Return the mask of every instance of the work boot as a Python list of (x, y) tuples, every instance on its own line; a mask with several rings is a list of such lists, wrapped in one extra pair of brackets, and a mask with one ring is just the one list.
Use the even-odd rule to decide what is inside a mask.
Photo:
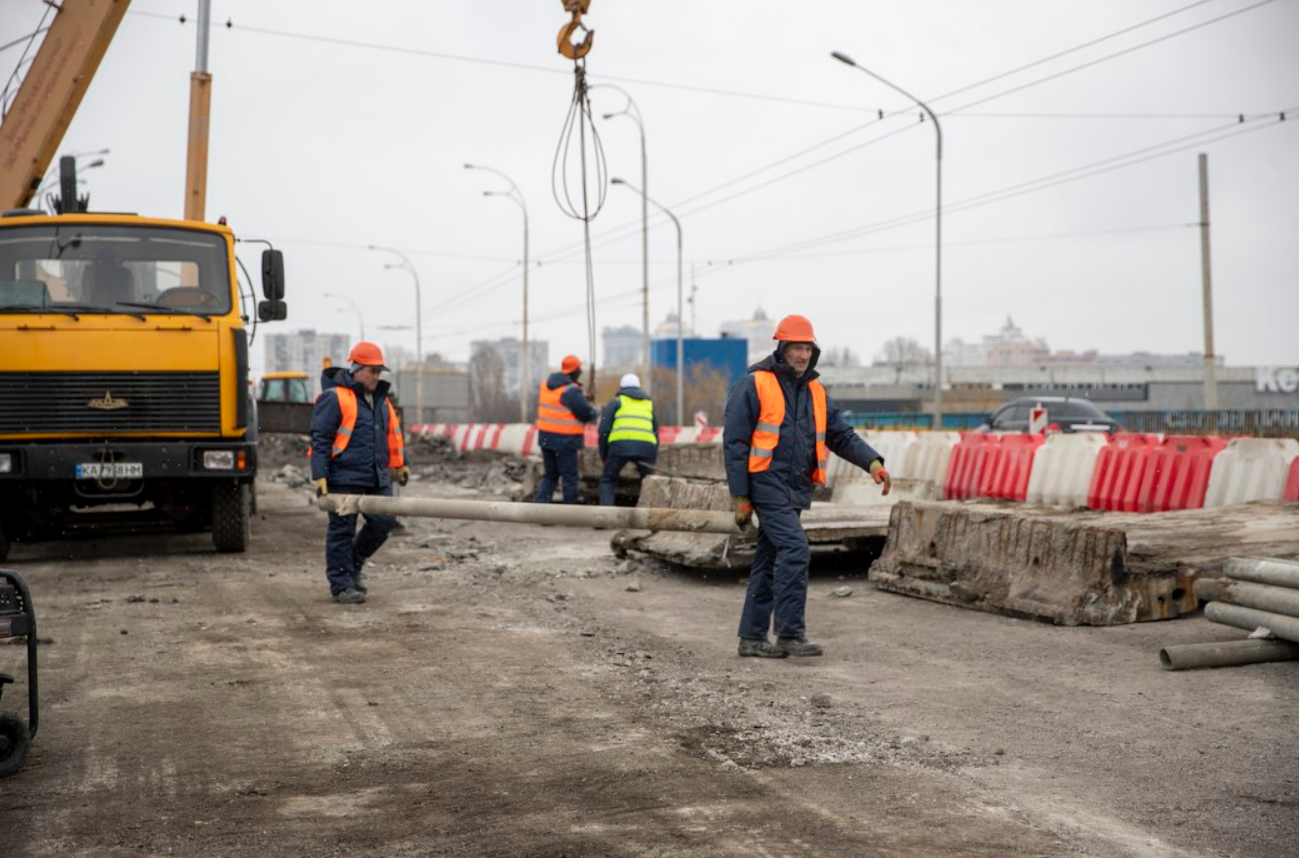
[(756, 639), (740, 638), (737, 654), (741, 657), (784, 658), (789, 654), (778, 649), (765, 639)]
[(821, 656), (823, 651), (821, 646), (810, 642), (804, 637), (798, 638), (777, 638), (776, 649), (787, 655), (795, 657), (804, 657)]
[(363, 572), (358, 569), (354, 576), (353, 590), (354, 589), (362, 594), (368, 594), (368, 583), (367, 578)]
[(357, 589), (350, 587), (332, 596), (336, 602), (347, 604), (356, 604), (363, 603), (367, 600), (365, 593)]

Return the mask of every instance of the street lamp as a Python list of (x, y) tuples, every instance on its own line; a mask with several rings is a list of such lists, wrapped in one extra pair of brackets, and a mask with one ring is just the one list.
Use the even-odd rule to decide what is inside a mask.
[(360, 340), (366, 340), (364, 320), (360, 306), (352, 299), (346, 296), (334, 293), (324, 293), (323, 297), (330, 298), (346, 302), (351, 306), (357, 317), (359, 323), (360, 335)]
[(639, 131), (641, 147), (642, 175), (642, 237), (643, 315), (643, 341), (642, 345), (643, 369), (642, 380), (647, 394), (652, 394), (652, 373), (650, 351), (649, 278), (648, 269), (648, 199), (646, 195), (648, 188), (646, 140), (642, 117), (638, 106), (629, 94), (618, 86), (607, 84), (599, 84), (590, 88), (608, 88), (617, 91), (627, 99), (627, 106), (619, 112), (603, 114), (602, 118), (606, 120), (620, 116), (627, 116), (635, 121)]
[(394, 248), (382, 246), (368, 245), (368, 250), (392, 253), (401, 259), (401, 263), (388, 263), (384, 265), (384, 269), (404, 269), (414, 277), (416, 313), (415, 321), (416, 335), (417, 399), (417, 407), (418, 423), (422, 424), (424, 420), (423, 404), (424, 398), (422, 336), (422, 322), (421, 287), (418, 273), (415, 267), (404, 253)]
[(510, 186), (509, 192), (491, 191), (483, 191), (485, 197), (495, 196), (509, 198), (520, 207), (523, 217), (523, 294), (522, 317), (522, 348), (520, 362), (520, 411), (522, 423), (529, 423), (528, 407), (530, 400), (531, 375), (528, 318), (529, 237), (529, 223), (525, 197), (515, 183), (504, 173), (494, 168), (471, 164), (464, 164), (464, 170), (483, 170), (494, 174), (504, 179)]
[(862, 66), (846, 55), (838, 51), (830, 53), (833, 58), (862, 72), (900, 93), (920, 106), (932, 121), (937, 134), (936, 168), (937, 172), (936, 187), (937, 200), (936, 211), (936, 263), (935, 334), (934, 419), (934, 430), (940, 430), (942, 422), (942, 340), (941, 336), (942, 314), (941, 306), (942, 192), (942, 134), (938, 119), (926, 104), (894, 84)]
[(676, 405), (678, 425), (685, 425), (684, 416), (684, 377), (685, 373), (683, 339), (683, 289), (682, 266), (682, 232), (679, 220), (670, 210), (650, 198), (640, 189), (620, 178), (611, 178), (611, 184), (625, 186), (641, 194), (642, 198), (652, 203), (671, 218), (677, 230), (677, 270), (678, 298), (677, 317), (677, 388)]

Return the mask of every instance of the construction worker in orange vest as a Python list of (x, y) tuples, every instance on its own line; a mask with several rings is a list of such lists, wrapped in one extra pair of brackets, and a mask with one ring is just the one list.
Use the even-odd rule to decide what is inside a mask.
[(557, 483), (562, 480), (563, 503), (569, 504), (578, 503), (578, 451), (584, 446), (585, 424), (595, 422), (599, 414), (586, 397), (578, 381), (582, 370), (581, 359), (569, 354), (562, 359), (560, 372), (552, 373), (540, 386), (536, 424), (544, 469), (534, 500), (539, 503), (551, 503)]
[[(331, 493), (393, 496), (392, 481), (405, 486), (409, 477), (401, 428), (389, 396), (390, 383), (381, 379), (381, 373), (387, 371), (380, 347), (370, 342), (358, 342), (349, 353), (350, 372), (342, 367), (328, 367), (322, 371), (321, 392), (315, 403), (311, 426), (311, 469), (318, 497)], [(332, 596), (338, 603), (353, 604), (365, 602), (368, 586), (361, 568), (386, 540), (396, 520), (390, 517), (366, 514), (364, 527), (357, 533), (357, 515), (330, 514), (326, 540), (326, 572)]]
[[(882, 457), (857, 434), (830, 400), (815, 369), (819, 354), (811, 322), (804, 316), (790, 315), (781, 320), (774, 335), (777, 345), (775, 353), (749, 368), (748, 374), (731, 389), (725, 409), (724, 462), (737, 526), (746, 527), (756, 512), (759, 522), (758, 538), (739, 627), (739, 656), (749, 657), (821, 656), (822, 647), (807, 640), (804, 620), (810, 555), (808, 541), (800, 521), (801, 512), (810, 507), (814, 485), (824, 485), (829, 451), (868, 471), (887, 496), (892, 485)], [(774, 617), (776, 640), (774, 646), (767, 638)]]

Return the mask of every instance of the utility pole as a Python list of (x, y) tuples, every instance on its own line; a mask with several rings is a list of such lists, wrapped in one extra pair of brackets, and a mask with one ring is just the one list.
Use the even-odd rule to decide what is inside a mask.
[(205, 214), (206, 185), (210, 116), (211, 76), (208, 70), (208, 51), (210, 15), (210, 0), (199, 0), (197, 19), (197, 47), (196, 68), (191, 77), (184, 218), (188, 220), (203, 221)]
[[(1198, 157), (1200, 204), (1200, 223), (1202, 282), (1204, 344), (1204, 394), (1206, 410), (1216, 412), (1218, 405), (1216, 381), (1216, 359), (1214, 351), (1211, 279), (1210, 232), (1207, 153), (1200, 153)], [(1216, 414), (1212, 419), (1216, 427)]]

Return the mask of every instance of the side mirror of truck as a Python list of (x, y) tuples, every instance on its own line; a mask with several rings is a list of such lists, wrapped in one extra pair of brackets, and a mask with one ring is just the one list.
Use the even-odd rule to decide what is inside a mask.
[(261, 301), (258, 305), (258, 319), (263, 322), (276, 321), (281, 321), (287, 319), (287, 304), (283, 301)]
[(269, 249), (262, 253), (262, 278), (263, 292), (266, 299), (271, 302), (282, 302), (285, 294), (284, 265), (282, 251)]

